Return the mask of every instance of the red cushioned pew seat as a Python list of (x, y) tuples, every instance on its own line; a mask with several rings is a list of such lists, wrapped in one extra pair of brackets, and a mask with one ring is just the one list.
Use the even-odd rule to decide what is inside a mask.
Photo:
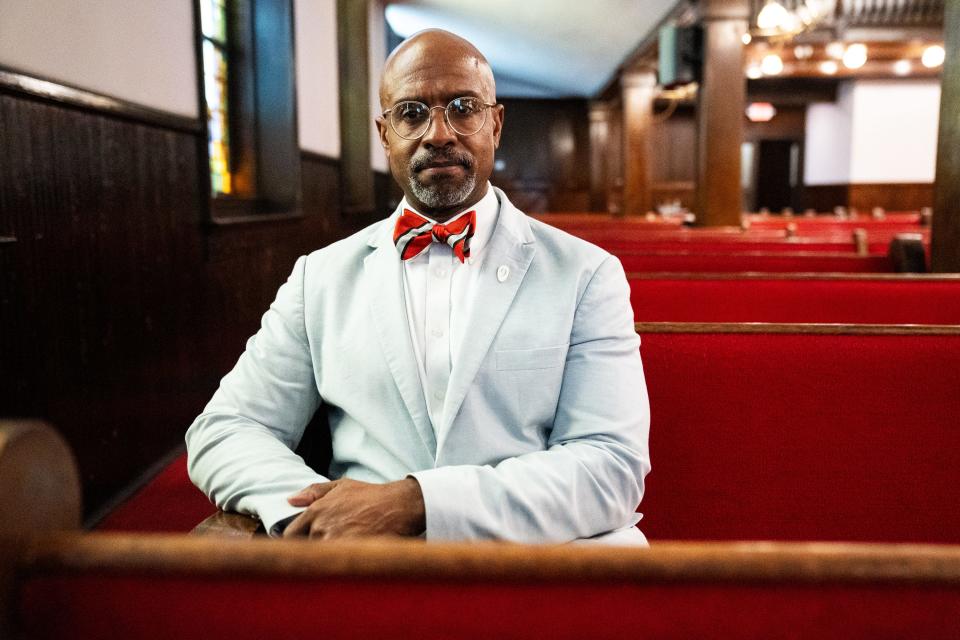
[(808, 322), (888, 324), (960, 324), (960, 276), (869, 276), (846, 277), (826, 274), (797, 276), (793, 274), (746, 276), (739, 274), (628, 274), (633, 310), (638, 321), (663, 322)]
[(217, 509), (190, 480), (187, 471), (187, 456), (182, 452), (127, 500), (108, 515), (96, 528), (107, 531), (158, 532), (188, 532)]
[(638, 325), (652, 413), (650, 448), (653, 466), (640, 509), (645, 515), (640, 525), (650, 539), (736, 539), (960, 542), (960, 405), (960, 328), (850, 327), (653, 324)]

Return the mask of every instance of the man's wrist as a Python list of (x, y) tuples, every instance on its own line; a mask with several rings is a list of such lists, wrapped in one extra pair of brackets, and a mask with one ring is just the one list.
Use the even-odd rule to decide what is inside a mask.
[(401, 525), (403, 535), (418, 536), (425, 532), (426, 526), (425, 504), (419, 483), (414, 476), (409, 476), (395, 483), (397, 487), (400, 497), (401, 511), (404, 521)]

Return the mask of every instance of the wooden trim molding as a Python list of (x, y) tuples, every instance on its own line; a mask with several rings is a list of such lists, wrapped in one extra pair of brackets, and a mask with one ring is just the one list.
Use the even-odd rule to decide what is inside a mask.
[(738, 542), (660, 542), (650, 548), (573, 545), (524, 545), (490, 542), (466, 543), (435, 543), (406, 539), (375, 539), (329, 542), (261, 538), (246, 540), (165, 535), (107, 534), (59, 534), (39, 537), (21, 546), (15, 560), (19, 575), (60, 573), (141, 574), (242, 577), (246, 576), (306, 579), (338, 576), (395, 579), (482, 580), (486, 582), (545, 581), (652, 583), (707, 582), (711, 583), (910, 584), (960, 586), (960, 545)]
[(56, 104), (109, 115), (141, 123), (190, 134), (200, 134), (203, 130), (203, 122), (198, 118), (178, 115), (151, 108), (110, 96), (70, 86), (54, 81), (41, 78), (8, 68), (0, 67), (0, 91), (36, 98)]
[(896, 335), (919, 336), (960, 336), (960, 325), (873, 324), (789, 323), (765, 323), (761, 322), (733, 323), (635, 322), (636, 333), (643, 334), (682, 333), (757, 334), (845, 335)]

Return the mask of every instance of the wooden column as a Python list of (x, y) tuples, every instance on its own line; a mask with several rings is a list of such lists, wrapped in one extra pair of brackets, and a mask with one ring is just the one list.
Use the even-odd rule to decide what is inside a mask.
[(341, 194), (343, 215), (359, 223), (375, 211), (374, 177), (370, 159), (370, 112), (368, 62), (368, 1), (348, 0), (338, 0), (337, 7), (338, 37), (338, 69), (340, 100), (341, 160)]
[(935, 202), (931, 234), (931, 269), (935, 272), (960, 272), (960, 0), (947, 0), (945, 7), (944, 26), (946, 58), (944, 64), (942, 74), (937, 165), (935, 184)]
[(653, 102), (656, 95), (656, 74), (651, 71), (628, 71), (621, 77), (621, 86), (623, 110), (623, 213), (629, 215), (644, 214), (651, 209), (650, 184), (649, 138), (653, 120)]
[(610, 158), (611, 134), (610, 126), (611, 112), (610, 106), (605, 102), (590, 102), (589, 109), (590, 165), (590, 211), (608, 212), (608, 190), (609, 174), (608, 159)]
[(699, 88), (697, 109), (698, 127), (696, 214), (698, 224), (707, 226), (736, 225), (740, 223), (742, 199), (740, 174), (746, 87), (744, 71), (744, 49), (741, 38), (748, 25), (748, 4), (746, 0), (707, 0), (701, 4), (704, 35), (704, 55), (702, 83)]

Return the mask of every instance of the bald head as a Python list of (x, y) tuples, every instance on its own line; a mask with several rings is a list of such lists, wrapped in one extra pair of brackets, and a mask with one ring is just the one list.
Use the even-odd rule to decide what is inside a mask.
[(431, 68), (441, 68), (452, 62), (462, 63), (464, 67), (475, 73), (483, 92), (482, 99), (492, 103), (496, 101), (495, 81), (491, 67), (485, 57), (472, 43), (453, 33), (438, 29), (427, 29), (419, 32), (405, 40), (390, 54), (385, 63), (380, 81), (379, 97), (382, 109), (387, 109), (399, 99), (405, 99), (411, 97), (394, 95), (398, 86), (407, 86), (412, 83), (430, 82), (429, 76)]

